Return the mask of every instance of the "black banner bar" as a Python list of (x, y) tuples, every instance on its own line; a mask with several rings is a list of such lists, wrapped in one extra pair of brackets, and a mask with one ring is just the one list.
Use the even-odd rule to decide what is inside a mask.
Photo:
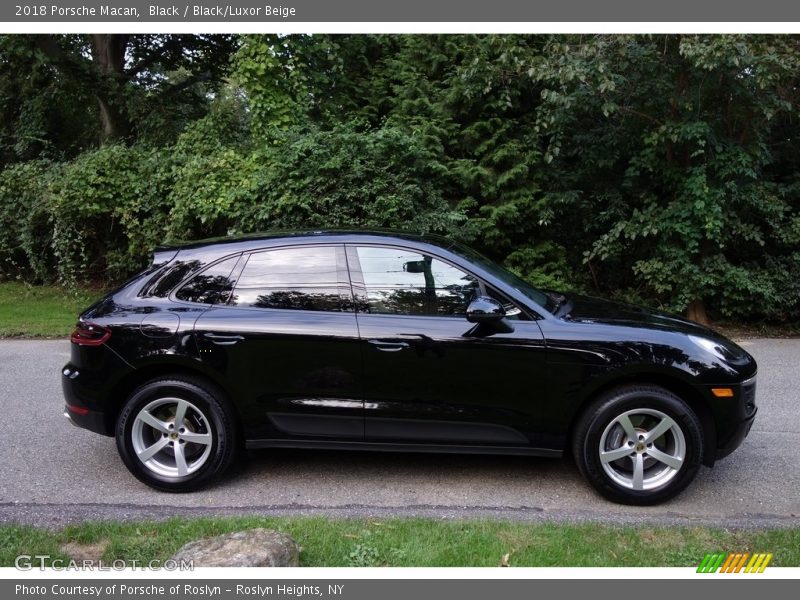
[(262, 22), (269, 23), (292, 22), (731, 22), (800, 22), (800, 3), (783, 0), (761, 0), (757, 3), (740, 0), (671, 0), (667, 2), (648, 0), (470, 0), (279, 0), (275, 2), (259, 0), (175, 0), (156, 3), (148, 0), (54, 0), (34, 2), (14, 1), (0, 3), (0, 18), (5, 22), (107, 22), (111, 23), (134, 22)]
[(640, 585), (637, 581), (602, 580), (505, 579), (478, 580), (462, 579), (436, 580), (414, 579), (260, 579), (181, 580), (147, 579), (117, 580), (113, 579), (13, 580), (0, 581), (0, 596), (7, 599), (22, 600), (27, 598), (39, 600), (130, 600), (146, 598), (150, 600), (166, 599), (173, 600), (272, 600), (276, 598), (336, 600), (407, 600), (412, 597), (416, 600), (455, 598), (462, 600), (484, 600), (488, 598), (539, 598), (558, 597), (598, 599), (625, 596), (624, 590), (629, 590), (650, 600), (673, 600), (677, 597), (716, 597), (732, 599), (769, 594), (786, 598), (792, 588), (796, 589), (796, 581), (741, 576), (736, 578), (710, 575), (699, 575), (691, 579), (647, 580)]

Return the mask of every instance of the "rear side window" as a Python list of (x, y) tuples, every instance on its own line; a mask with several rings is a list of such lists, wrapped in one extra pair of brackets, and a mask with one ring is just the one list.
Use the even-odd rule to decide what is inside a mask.
[(139, 293), (139, 296), (146, 297), (165, 297), (182, 281), (189, 277), (195, 272), (199, 271), (205, 264), (198, 260), (181, 261), (179, 260), (157, 271), (145, 285)]
[(353, 310), (353, 306), (343, 246), (315, 246), (270, 250), (251, 254), (239, 278), (230, 301), (231, 305), (260, 308), (340, 312)]
[(214, 264), (193, 278), (177, 291), (174, 297), (185, 301), (209, 304), (221, 304), (226, 303), (235, 285), (235, 281), (232, 276), (235, 267), (239, 259), (239, 254)]

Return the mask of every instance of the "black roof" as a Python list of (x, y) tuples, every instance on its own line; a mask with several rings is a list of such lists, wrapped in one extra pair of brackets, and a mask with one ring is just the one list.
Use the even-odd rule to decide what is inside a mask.
[(362, 241), (366, 238), (372, 237), (391, 238), (427, 243), (446, 248), (450, 248), (455, 242), (443, 236), (428, 233), (422, 234), (398, 230), (382, 229), (357, 230), (353, 229), (325, 229), (323, 230), (281, 230), (215, 237), (192, 241), (161, 245), (156, 248), (156, 252), (171, 250), (184, 250), (202, 248), (219, 245), (238, 244), (245, 242), (272, 241), (282, 239), (323, 238), (331, 237), (344, 238), (352, 237), (352, 241)]

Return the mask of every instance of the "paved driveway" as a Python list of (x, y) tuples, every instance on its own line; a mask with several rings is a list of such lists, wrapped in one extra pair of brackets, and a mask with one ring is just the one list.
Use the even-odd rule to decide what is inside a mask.
[(425, 515), (452, 518), (474, 516), (545, 520), (593, 520), (624, 523), (710, 523), (725, 526), (800, 525), (800, 340), (754, 339), (742, 343), (759, 360), (759, 415), (748, 439), (740, 449), (711, 470), (703, 468), (694, 484), (678, 498), (662, 506), (641, 508), (616, 505), (601, 499), (583, 482), (570, 460), (497, 457), (302, 451), (265, 451), (256, 453), (218, 485), (198, 493), (177, 495), (155, 492), (131, 477), (118, 457), (113, 440), (72, 427), (63, 418), (59, 373), (69, 354), (67, 341), (0, 341), (0, 520), (52, 525), (92, 518), (158, 518), (180, 514), (298, 514), (323, 513), (341, 516)]

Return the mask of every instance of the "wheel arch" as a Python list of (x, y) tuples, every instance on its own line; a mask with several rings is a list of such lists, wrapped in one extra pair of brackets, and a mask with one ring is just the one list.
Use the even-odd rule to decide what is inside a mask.
[(110, 402), (105, 413), (107, 431), (114, 431), (117, 419), (126, 401), (136, 388), (154, 379), (173, 376), (185, 376), (207, 383), (222, 395), (222, 400), (228, 404), (235, 418), (234, 422), (241, 440), (242, 428), (241, 415), (229, 392), (224, 385), (200, 369), (183, 363), (160, 363), (141, 366), (129, 372), (114, 385), (109, 395)]
[(575, 429), (581, 417), (590, 405), (601, 395), (615, 388), (630, 384), (649, 385), (655, 385), (663, 388), (685, 401), (696, 414), (703, 428), (703, 434), (706, 442), (701, 463), (709, 467), (713, 466), (716, 458), (717, 436), (712, 412), (708, 402), (696, 388), (680, 377), (673, 374), (662, 372), (639, 372), (631, 374), (625, 374), (605, 381), (590, 391), (580, 404), (570, 423), (566, 448), (571, 448)]

